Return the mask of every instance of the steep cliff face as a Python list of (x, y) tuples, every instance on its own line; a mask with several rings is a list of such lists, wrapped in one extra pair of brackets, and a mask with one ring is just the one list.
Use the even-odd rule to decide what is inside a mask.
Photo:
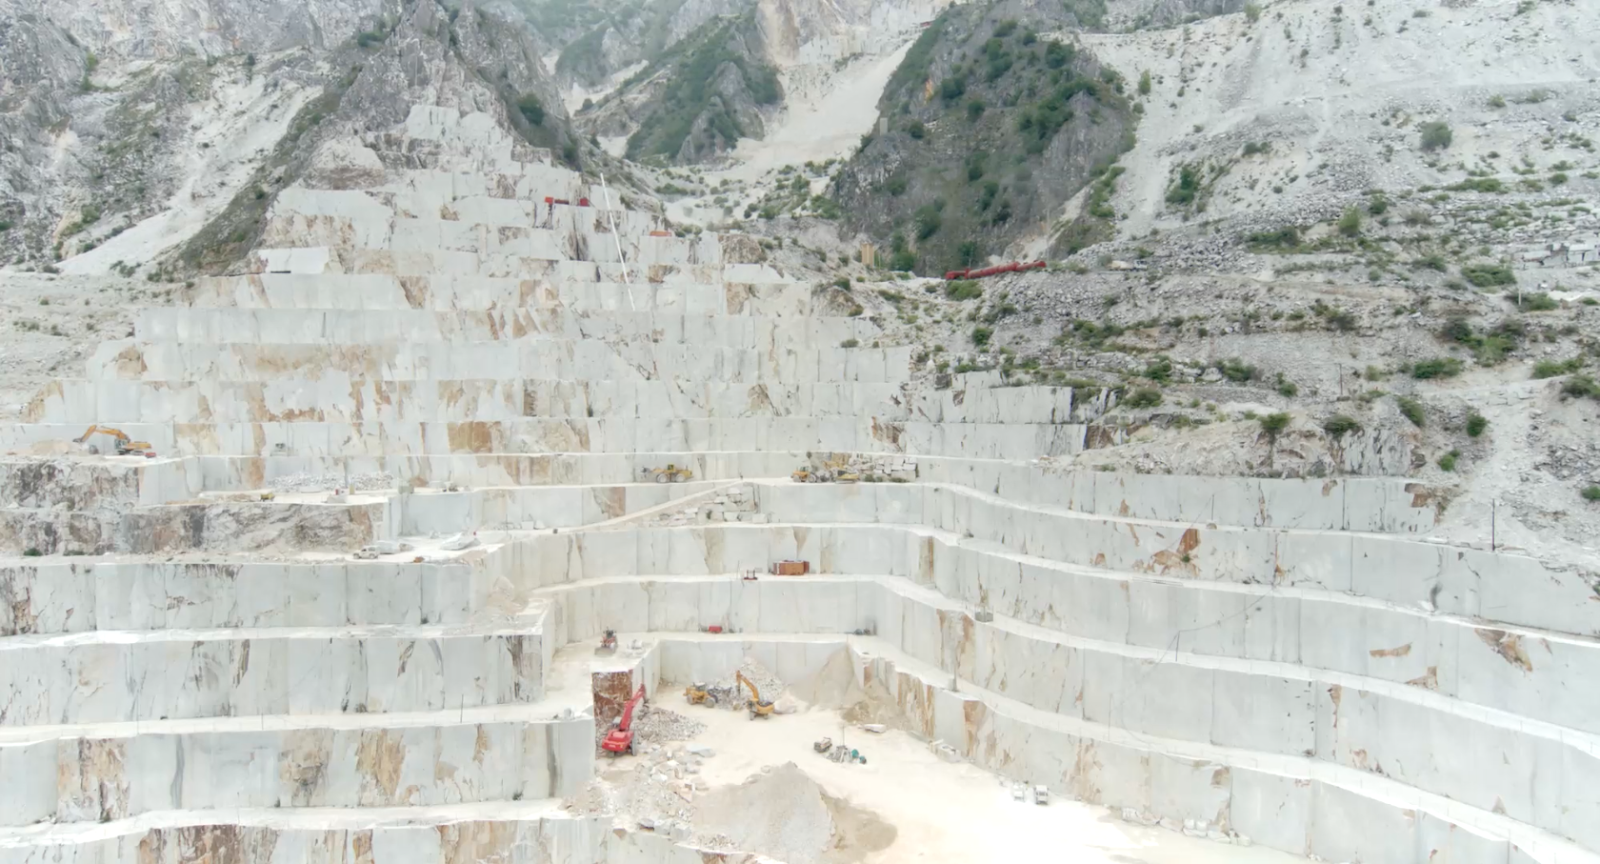
[(375, 134), (403, 122), (413, 104), (439, 104), (489, 112), (533, 146), (546, 148), (570, 164), (579, 165), (596, 150), (572, 132), (554, 80), (542, 63), (538, 36), (520, 12), (502, 1), (483, 8), (469, 1), (448, 8), (430, 0), (383, 4), (378, 0), (317, 0), (313, 2), (222, 0), (115, 0), (95, 5), (0, 0), (0, 134), (0, 265), (83, 273), (224, 270), (246, 253), (276, 192), (308, 168), (319, 143), (346, 134)]
[(661, 55), (627, 81), (615, 94), (577, 118), (581, 127), (597, 135), (628, 135), (627, 156), (631, 159), (660, 159), (679, 164), (704, 161), (734, 147), (740, 138), (762, 138), (765, 128), (763, 109), (778, 106), (783, 96), (777, 70), (768, 62), (753, 11), (734, 17), (721, 19)]
[(381, 0), (321, 0), (311, 3), (282, 0), (120, 0), (91, 4), (49, 0), (0, 0), (0, 136), (6, 141), (0, 161), (0, 265), (104, 272), (114, 268), (129, 271), (193, 232), (236, 191), (333, 73), (324, 61), (332, 46), (346, 44), (366, 28), (381, 27)]
[[(172, 269), (211, 272), (234, 268), (258, 242), (265, 214), (279, 189), (299, 180), (321, 188), (359, 188), (383, 182), (385, 167), (439, 167), (440, 154), (417, 151), (399, 152), (381, 145), (383, 138), (406, 121), (413, 105), (436, 105), (493, 116), (501, 127), (516, 131), (528, 146), (548, 149), (555, 158), (579, 168), (597, 151), (573, 133), (553, 80), (542, 65), (531, 30), (524, 18), (502, 7), (480, 8), (469, 2), (449, 10), (426, 0), (408, 6), (407, 15), (342, 51), (356, 53), (347, 73), (327, 83), (315, 103), (303, 110), (250, 181), (217, 216), (168, 259)], [(455, 154), (470, 161), (474, 154)]]
[(834, 182), (833, 192), (847, 216), (847, 224), (891, 245), (897, 267), (932, 272), (975, 264), (1052, 221), (1066, 202), (1107, 169), (1132, 142), (1133, 120), (1122, 77), (1076, 45), (1042, 35), (1075, 26), (1077, 18), (1057, 5), (1004, 0), (949, 9), (923, 33), (889, 82), (879, 102), (880, 123)]
[[(619, 73), (639, 63), (655, 60), (720, 17), (739, 14), (752, 6), (752, 0), (646, 0), (646, 2), (605, 3), (582, 7), (584, 15), (575, 10), (567, 12), (568, 18), (585, 22), (565, 36), (553, 69), (558, 81), (565, 86), (575, 85), (588, 89), (600, 87)], [(554, 31), (541, 27), (549, 35), (555, 35)], [(540, 20), (536, 14), (530, 20)]]

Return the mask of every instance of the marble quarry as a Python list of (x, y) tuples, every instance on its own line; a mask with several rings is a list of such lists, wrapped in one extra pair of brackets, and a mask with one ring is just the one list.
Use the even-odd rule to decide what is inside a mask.
[[(730, 675), (748, 657), (793, 683), (845, 655), (858, 684), (888, 692), (908, 728), (978, 766), (1140, 822), (1325, 860), (1386, 864), (1591, 864), (1600, 854), (1600, 585), (1563, 562), (1431, 540), (1441, 506), (1431, 489), (1399, 477), (1276, 479), (1128, 475), (1069, 467), (1113, 395), (963, 376), (941, 391), (913, 380), (913, 347), (892, 345), (833, 288), (787, 279), (750, 237), (676, 234), (544, 156), (526, 157), (477, 116), (418, 107), (405, 134), (434, 156), (362, 189), (290, 188), (275, 204), (251, 272), (199, 280), (181, 306), (141, 310), (133, 336), (100, 344), (79, 377), (52, 382), (0, 436), (0, 636), (0, 864), (186, 864), (190, 862), (703, 862), (702, 850), (562, 808), (595, 774), (596, 706), (585, 644), (611, 629), (641, 647), (616, 667), (649, 691)], [(151, 442), (155, 458), (63, 454), (59, 446), (96, 422)], [(796, 483), (789, 472), (840, 457), (882, 467), (873, 483)], [(384, 487), (272, 491), (286, 478), (387, 475)], [(811, 562), (808, 576), (743, 578), (791, 557)], [(668, 463), (693, 472), (684, 482), (654, 482)]]

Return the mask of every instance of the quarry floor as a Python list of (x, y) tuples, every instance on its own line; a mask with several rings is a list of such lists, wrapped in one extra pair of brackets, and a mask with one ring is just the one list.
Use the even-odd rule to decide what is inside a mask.
[[(903, 862), (1068, 862), (1085, 864), (1286, 864), (1304, 859), (1265, 848), (1229, 845), (1124, 822), (1105, 808), (1058, 799), (1045, 806), (1013, 800), (1010, 783), (968, 763), (945, 763), (925, 743), (898, 729), (873, 734), (846, 720), (838, 710), (816, 707), (753, 721), (746, 712), (684, 704), (678, 692), (663, 685), (661, 705), (706, 725), (689, 743), (711, 747), (715, 755), (704, 760), (700, 775), (709, 787), (737, 786), (756, 774), (792, 762), (830, 796), (847, 801), (856, 811), (875, 816), (894, 828), (893, 842), (879, 850), (840, 848), (840, 859), (868, 864), (899, 864)], [(813, 752), (812, 744), (824, 736), (858, 749), (867, 759), (866, 765), (835, 763)], [(602, 758), (596, 773), (603, 778), (624, 774), (642, 757)]]

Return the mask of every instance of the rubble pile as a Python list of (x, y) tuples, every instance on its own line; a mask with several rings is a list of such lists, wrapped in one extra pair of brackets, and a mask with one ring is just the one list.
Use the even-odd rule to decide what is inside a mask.
[(668, 709), (646, 704), (641, 707), (635, 718), (633, 727), (636, 739), (643, 743), (654, 744), (689, 740), (703, 732), (706, 728), (703, 723)]

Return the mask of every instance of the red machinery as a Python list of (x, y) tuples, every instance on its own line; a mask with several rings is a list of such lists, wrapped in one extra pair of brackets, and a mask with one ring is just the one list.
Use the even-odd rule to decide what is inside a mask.
[(601, 744), (602, 749), (613, 754), (627, 753), (633, 755), (633, 739), (634, 735), (631, 725), (635, 708), (645, 700), (645, 690), (642, 684), (636, 693), (625, 706), (617, 726), (609, 731)]
[(976, 279), (1004, 273), (1024, 272), (1030, 270), (1043, 270), (1047, 266), (1045, 260), (1037, 260), (1029, 263), (1015, 262), (978, 269), (969, 269), (949, 271), (943, 276), (947, 280)]

